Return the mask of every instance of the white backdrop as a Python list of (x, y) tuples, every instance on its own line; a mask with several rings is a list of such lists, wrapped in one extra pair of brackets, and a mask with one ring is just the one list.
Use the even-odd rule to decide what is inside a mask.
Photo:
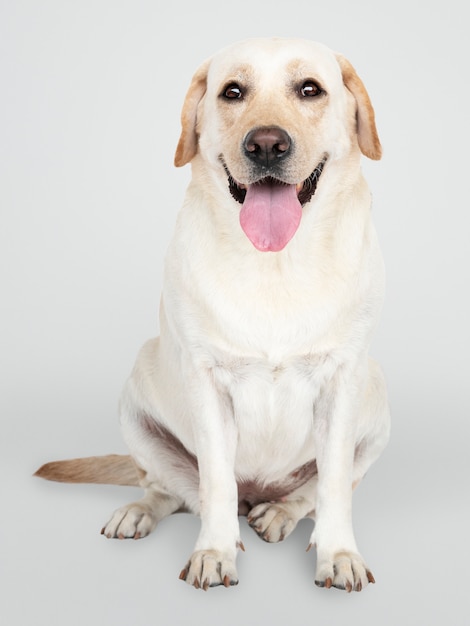
[[(207, 0), (166, 4), (141, 0), (0, 0), (0, 333), (1, 347), (0, 448), (2, 508), (0, 518), (0, 621), (9, 626), (117, 626), (161, 624), (316, 624), (465, 626), (468, 543), (469, 334), (468, 71), (469, 49), (467, 27), (458, 1), (418, 3), (401, 0), (386, 4), (361, 0), (266, 2), (239, 0), (233, 5)], [(257, 35), (299, 36), (321, 41), (349, 58), (363, 78), (374, 104), (385, 157), (378, 163), (363, 161), (374, 199), (374, 218), (382, 244), (388, 275), (386, 306), (372, 351), (386, 371), (393, 413), (392, 443), (355, 494), (355, 525), (358, 542), (377, 579), (377, 584), (353, 595), (314, 587), (314, 555), (304, 553), (312, 527), (305, 520), (283, 545), (262, 544), (243, 521), (242, 533), (247, 552), (239, 556), (239, 587), (198, 592), (176, 579), (195, 542), (199, 521), (185, 514), (166, 519), (152, 536), (140, 542), (106, 541), (98, 532), (113, 510), (139, 494), (137, 490), (114, 487), (57, 485), (32, 478), (33, 471), (46, 460), (126, 451), (118, 429), (116, 406), (120, 390), (143, 340), (157, 333), (157, 316), (164, 254), (189, 175), (189, 167), (179, 170), (172, 166), (182, 100), (194, 69), (208, 56), (231, 41)]]

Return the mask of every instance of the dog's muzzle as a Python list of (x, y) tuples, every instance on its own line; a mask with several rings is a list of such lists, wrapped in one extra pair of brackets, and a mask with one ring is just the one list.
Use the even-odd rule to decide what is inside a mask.
[(310, 201), (315, 192), (327, 159), (326, 155), (317, 165), (309, 177), (297, 185), (286, 183), (276, 177), (266, 176), (249, 185), (237, 184), (222, 159), (228, 178), (229, 190), (234, 199), (242, 205), (240, 213), (240, 223), (243, 230), (257, 250), (274, 252), (282, 250), (292, 238), (297, 230), (302, 216), (302, 207)]
[(296, 184), (287, 183), (284, 179), (288, 158), (292, 156), (292, 140), (286, 131), (278, 127), (268, 127), (264, 126), (253, 129), (247, 133), (242, 145), (245, 158), (249, 161), (252, 176), (250, 185), (239, 183), (233, 177), (221, 154), (220, 159), (227, 173), (229, 190), (233, 198), (242, 205), (240, 213), (240, 223), (244, 232), (256, 248), (261, 251), (281, 251), (291, 239), (299, 226), (302, 215), (302, 207), (310, 201), (314, 194), (327, 159), (326, 154), (316, 166), (308, 178)]

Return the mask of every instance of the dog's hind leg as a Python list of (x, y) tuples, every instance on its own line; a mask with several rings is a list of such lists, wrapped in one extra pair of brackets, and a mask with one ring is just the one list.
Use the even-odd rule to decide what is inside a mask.
[(247, 516), (248, 523), (263, 540), (270, 543), (282, 542), (294, 530), (298, 522), (305, 517), (314, 517), (317, 476), (314, 476), (303, 485), (292, 492), (289, 496), (273, 502), (265, 502), (258, 504), (251, 509)]
[(116, 510), (101, 532), (108, 538), (142, 538), (149, 534), (162, 519), (178, 511), (195, 511), (198, 505), (198, 486), (197, 463), (195, 459), (174, 436), (151, 417), (145, 414), (141, 414), (134, 419), (133, 432), (138, 432), (139, 446), (133, 451), (132, 438), (130, 448), (140, 476), (140, 484), (145, 490), (144, 496), (140, 499)]
[(153, 485), (146, 489), (144, 497), (137, 501), (120, 508), (114, 512), (111, 518), (100, 532), (108, 538), (117, 538), (122, 539), (129, 538), (138, 539), (147, 536), (163, 518), (175, 512), (181, 508), (181, 501), (177, 498), (157, 489)]

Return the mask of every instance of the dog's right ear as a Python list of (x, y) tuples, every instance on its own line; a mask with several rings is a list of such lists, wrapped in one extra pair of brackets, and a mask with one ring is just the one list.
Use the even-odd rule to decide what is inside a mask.
[(174, 161), (175, 166), (180, 167), (185, 165), (190, 162), (197, 152), (198, 141), (197, 124), (197, 109), (206, 91), (207, 85), (207, 76), (210, 63), (210, 60), (206, 60), (198, 69), (194, 75), (184, 101), (181, 117), (182, 130), (176, 150)]

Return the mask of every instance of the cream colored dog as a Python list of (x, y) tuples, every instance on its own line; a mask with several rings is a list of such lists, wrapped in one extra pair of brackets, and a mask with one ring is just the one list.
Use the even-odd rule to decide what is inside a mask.
[(203, 63), (193, 77), (182, 111), (182, 132), (174, 158), (177, 167), (192, 162), (192, 177), (166, 260), (160, 316), (161, 335), (143, 346), (120, 402), (121, 427), (132, 456), (97, 457), (46, 464), (36, 474), (54, 480), (142, 485), (146, 489), (143, 498), (116, 511), (102, 531), (106, 537), (139, 538), (148, 535), (162, 518), (180, 510), (200, 515), (201, 527), (194, 551), (179, 577), (198, 588), (237, 584), (236, 553), (242, 545), (237, 514), (246, 514), (250, 525), (267, 542), (281, 542), (304, 516), (316, 520), (310, 543), (317, 548), (316, 585), (358, 591), (374, 580), (357, 549), (352, 527), (352, 491), (388, 442), (389, 416), (385, 384), (379, 367), (367, 354), (382, 304), (384, 277), (381, 255), (370, 216), (370, 193), (360, 170), (361, 153), (374, 160), (382, 156), (372, 107), (364, 86), (347, 59), (319, 44), (303, 40), (255, 39), (233, 44)]

